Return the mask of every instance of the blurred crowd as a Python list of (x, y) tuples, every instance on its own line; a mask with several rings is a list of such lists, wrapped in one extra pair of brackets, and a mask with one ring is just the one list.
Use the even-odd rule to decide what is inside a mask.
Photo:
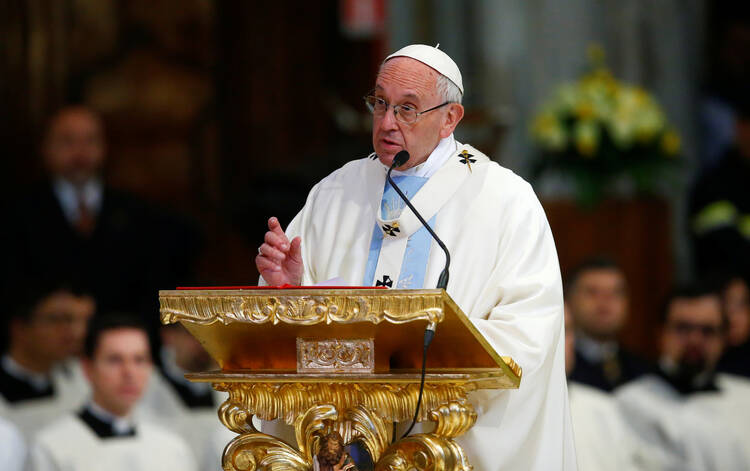
[(565, 307), (566, 357), (570, 403), (580, 470), (741, 470), (750, 468), (750, 368), (747, 360), (750, 335), (750, 292), (746, 279), (735, 273), (676, 286), (663, 306), (660, 328), (654, 335), (658, 337), (658, 359), (652, 363), (619, 343), (618, 338), (628, 319), (628, 283), (620, 267), (607, 258), (592, 258), (577, 268), (567, 281)]
[(157, 291), (191, 282), (194, 262), (201, 247), (200, 234), (189, 221), (145, 202), (134, 195), (111, 188), (103, 177), (106, 153), (105, 129), (101, 117), (89, 108), (73, 106), (64, 108), (49, 119), (41, 150), (47, 179), (7, 206), (8, 223), (1, 237), (3, 255), (2, 286), (6, 307), (0, 363), (0, 452), (4, 470), (121, 469), (219, 470), (222, 450), (233, 435), (218, 422), (217, 410), (224, 398), (207, 383), (190, 383), (183, 377), (186, 372), (210, 370), (216, 366), (200, 344), (180, 325), (160, 326)]

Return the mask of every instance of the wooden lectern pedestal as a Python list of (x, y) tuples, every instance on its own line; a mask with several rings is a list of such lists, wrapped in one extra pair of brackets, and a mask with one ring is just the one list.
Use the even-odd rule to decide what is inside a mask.
[[(217, 362), (222, 370), (187, 375), (188, 380), (212, 383), (215, 389), (229, 392), (229, 399), (219, 407), (219, 418), (225, 426), (239, 435), (226, 446), (222, 464), (225, 471), (268, 470), (313, 470), (321, 438), (332, 430), (340, 433), (346, 444), (356, 443), (368, 451), (376, 470), (390, 471), (427, 470), (472, 470), (462, 448), (453, 440), (474, 426), (477, 416), (466, 395), (477, 389), (511, 389), (520, 385), (521, 368), (508, 357), (500, 357), (443, 290), (309, 289), (195, 290), (159, 291), (162, 323), (180, 322), (196, 337)], [(393, 441), (393, 424), (412, 421), (419, 391), (424, 329), (430, 324), (438, 327), (427, 357), (427, 375), (418, 421), (435, 423), (435, 430)], [(254, 416), (266, 421), (279, 419), (294, 427), (296, 445), (256, 430), (250, 419)]]

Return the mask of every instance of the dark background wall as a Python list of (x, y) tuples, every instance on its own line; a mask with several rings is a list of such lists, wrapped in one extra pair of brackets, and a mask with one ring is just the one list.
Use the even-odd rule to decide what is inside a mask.
[[(266, 218), (275, 214), (287, 223), (299, 208), (313, 182), (345, 161), (369, 153), (369, 137), (360, 97), (369, 89), (385, 44), (378, 32), (359, 37), (345, 36), (339, 23), (339, 2), (258, 2), (195, 0), (136, 1), (111, 0), (1, 0), (0, 91), (3, 111), (0, 115), (0, 139), (5, 143), (0, 171), (0, 190), (5, 201), (42, 176), (38, 149), (46, 117), (66, 103), (84, 103), (101, 112), (107, 125), (108, 151), (106, 178), (113, 186), (131, 191), (152, 202), (198, 220), (208, 239), (197, 276), (205, 283), (254, 284), (257, 276), (253, 261), (255, 247), (260, 243)], [(337, 125), (336, 114), (348, 114), (343, 125)]]

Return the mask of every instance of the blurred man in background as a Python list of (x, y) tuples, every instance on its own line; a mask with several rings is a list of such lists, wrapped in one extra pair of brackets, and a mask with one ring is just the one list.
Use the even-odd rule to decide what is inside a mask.
[[(637, 461), (634, 441), (621, 416), (616, 403), (612, 396), (592, 387), (569, 380), (568, 386), (578, 465), (578, 471), (625, 471), (634, 469)], [(565, 348), (566, 372), (569, 376), (575, 365), (575, 344), (576, 338), (573, 318), (566, 303), (565, 314)]]
[(594, 258), (583, 263), (572, 272), (567, 284), (567, 301), (577, 329), (575, 346), (576, 350), (575, 367), (570, 375), (571, 380), (609, 392), (615, 388), (649, 371), (649, 364), (621, 346), (618, 337), (627, 320), (628, 312), (628, 289), (624, 274), (617, 264), (607, 258)]
[(719, 296), (709, 287), (696, 284), (675, 290), (667, 304), (661, 338), (661, 354), (658, 371), (654, 374), (643, 376), (615, 392), (627, 423), (641, 440), (639, 447), (655, 469), (698, 469), (745, 470), (750, 468), (750, 435), (747, 424), (750, 424), (750, 383), (743, 378), (717, 374), (715, 368), (724, 348), (727, 322)]
[(185, 442), (176, 435), (146, 422), (137, 423), (131, 415), (146, 387), (152, 368), (148, 337), (145, 328), (136, 320), (125, 316), (111, 315), (93, 320), (86, 339), (83, 367), (92, 389), (91, 399), (78, 414), (68, 414), (41, 430), (32, 447), (30, 459), (32, 471), (86, 471), (94, 469), (112, 471), (122, 470), (135, 471), (191, 471), (197, 469), (192, 453)]
[(160, 288), (173, 286), (189, 277), (190, 265), (195, 256), (197, 244), (195, 232), (187, 225), (165, 212), (157, 211), (129, 193), (114, 189), (105, 182), (103, 172), (106, 159), (106, 144), (104, 124), (97, 112), (82, 106), (69, 106), (60, 110), (50, 118), (41, 147), (46, 180), (21, 197), (5, 212), (12, 222), (1, 236), (6, 259), (3, 286), (12, 287), (29, 281), (71, 279), (94, 296), (101, 311), (121, 310), (148, 313), (147, 324), (155, 329), (158, 322), (156, 292)]
[(81, 405), (89, 389), (82, 376), (77, 355), (81, 354), (87, 323), (94, 313), (95, 307), (93, 299), (89, 296), (75, 294), (66, 289), (38, 290), (29, 289), (27, 300), (14, 309), (9, 324), (9, 348), (0, 361), (0, 415), (10, 418), (29, 437), (39, 428), (60, 415)]

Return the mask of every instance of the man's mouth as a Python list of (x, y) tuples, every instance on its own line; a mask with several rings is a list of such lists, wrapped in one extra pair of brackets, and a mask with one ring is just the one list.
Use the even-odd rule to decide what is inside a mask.
[(404, 147), (403, 146), (403, 145), (396, 141), (386, 138), (381, 138), (381, 144), (388, 150), (398, 150)]

